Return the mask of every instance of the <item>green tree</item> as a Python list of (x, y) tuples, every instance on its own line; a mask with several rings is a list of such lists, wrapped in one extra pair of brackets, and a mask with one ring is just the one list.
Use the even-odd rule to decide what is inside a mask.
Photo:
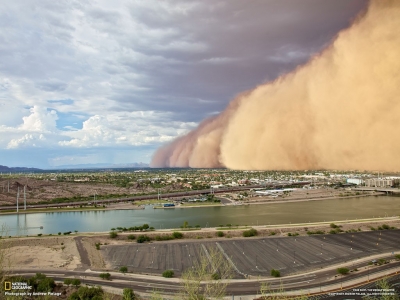
[(349, 273), (349, 269), (344, 267), (340, 267), (342, 268), (338, 268), (337, 271), (339, 274), (344, 275), (345, 275)]
[(40, 280), (37, 286), (37, 291), (40, 292), (51, 292), (55, 286), (55, 284), (54, 279), (46, 277)]
[(183, 234), (180, 232), (173, 232), (172, 235), (174, 238), (179, 239), (183, 238)]
[(104, 299), (104, 293), (101, 287), (80, 287), (77, 291), (70, 295), (69, 300), (80, 300), (85, 299), (96, 300), (100, 300)]
[(252, 228), (251, 229), (243, 231), (243, 236), (245, 237), (249, 237), (256, 236), (258, 233), (256, 229)]
[(138, 244), (139, 243), (143, 243), (147, 241), (150, 241), (150, 237), (146, 235), (139, 235), (136, 240)]
[(188, 221), (184, 221), (183, 226), (183, 228), (188, 228)]
[(123, 300), (136, 300), (137, 298), (135, 294), (132, 289), (128, 288), (124, 288), (126, 289), (123, 289)]
[(162, 274), (163, 277), (168, 278), (172, 278), (174, 275), (174, 271), (172, 270), (165, 270)]
[(270, 273), (272, 275), (270, 276), (276, 277), (280, 277), (280, 271), (278, 270), (272, 269)]
[(121, 266), (123, 267), (120, 267), (119, 271), (122, 273), (126, 273), (128, 270), (129, 269), (125, 266)]
[(65, 279), (64, 280), (64, 284), (68, 286), (72, 284), (72, 279), (71, 278), (67, 278)]
[(110, 280), (111, 276), (111, 274), (109, 273), (101, 273), (100, 272), (99, 277), (105, 280)]
[(109, 234), (110, 238), (116, 238), (118, 235), (118, 233), (114, 231), (111, 231)]
[(81, 281), (79, 279), (75, 278), (76, 279), (72, 279), (71, 284), (76, 287), (80, 286), (81, 285)]

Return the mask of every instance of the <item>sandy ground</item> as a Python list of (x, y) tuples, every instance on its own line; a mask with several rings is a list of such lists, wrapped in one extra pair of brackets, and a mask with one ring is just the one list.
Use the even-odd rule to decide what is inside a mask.
[(80, 263), (80, 257), (73, 237), (43, 237), (39, 238), (14, 238), (1, 241), (5, 249), (5, 255), (8, 263), (11, 267), (26, 268), (47, 268), (70, 269), (76, 269)]
[[(93, 198), (95, 194), (99, 196), (116, 195), (130, 195), (144, 193), (156, 193), (158, 189), (147, 186), (143, 186), (136, 182), (130, 183), (128, 187), (120, 187), (112, 184), (100, 182), (60, 182), (49, 180), (42, 180), (26, 177), (22, 177), (10, 179), (0, 178), (0, 205), (7, 205), (14, 204), (16, 201), (18, 187), (20, 192), (19, 202), (23, 204), (23, 191), (25, 186), (26, 194), (26, 199), (28, 204), (35, 203), (41, 201), (49, 201), (55, 198), (70, 198), (70, 201), (75, 201), (72, 197), (88, 197)], [(161, 193), (167, 193), (173, 191), (186, 190), (182, 187), (183, 183), (177, 183), (161, 188)]]

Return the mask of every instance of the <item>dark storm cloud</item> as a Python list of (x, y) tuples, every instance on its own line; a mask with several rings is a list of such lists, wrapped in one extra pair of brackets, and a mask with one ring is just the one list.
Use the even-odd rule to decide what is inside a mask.
[[(199, 115), (222, 109), (235, 94), (268, 80), (271, 80), (305, 62), (331, 40), (339, 30), (347, 26), (350, 22), (365, 5), (365, 1), (286, 1), (207, 1), (174, 3), (176, 7), (183, 5), (182, 9), (172, 9), (172, 2), (162, 7), (144, 4), (130, 8), (130, 13), (143, 30), (161, 35), (155, 42), (150, 39), (131, 39), (120, 43), (146, 54), (150, 59), (146, 62), (133, 59), (129, 61), (121, 60), (121, 64), (148, 76), (143, 85), (150, 89), (137, 94), (119, 94), (118, 101), (123, 106), (130, 102), (144, 109), (157, 105), (161, 108), (178, 112), (185, 109), (196, 121)], [(195, 99), (210, 101), (207, 105)], [(163, 103), (164, 98), (168, 98), (168, 103)]]
[[(106, 142), (118, 146), (135, 145), (136, 139), (142, 145), (166, 142), (194, 127), (196, 122), (222, 111), (235, 95), (292, 70), (319, 51), (366, 6), (366, 1), (360, 0), (323, 1), (319, 0), (259, 0), (149, 1), (102, 0), (90, 1), (54, 1), (50, 0), (32, 1), (15, 0), (0, 2), (0, 103), (4, 108), (0, 113), (0, 131), (6, 132), (0, 140), (0, 148), (4, 148), (12, 141), (24, 141), (23, 118), (28, 116), (31, 108), (56, 111), (61, 117), (58, 128), (75, 128), (64, 141), (46, 139), (46, 147), (88, 147), (94, 143), (89, 136), (99, 145), (105, 142), (94, 135), (116, 137)], [(132, 121), (121, 119), (125, 114), (136, 117)], [(35, 115), (39, 124), (46, 113)], [(136, 119), (147, 123), (135, 128)], [(77, 124), (72, 115), (83, 116)], [(119, 120), (123, 127), (114, 126)], [(71, 99), (71, 103), (57, 101)], [(124, 128), (124, 134), (117, 128)]]

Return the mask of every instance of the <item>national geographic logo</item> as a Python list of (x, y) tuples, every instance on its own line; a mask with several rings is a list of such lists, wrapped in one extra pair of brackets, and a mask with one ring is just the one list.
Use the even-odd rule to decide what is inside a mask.
[(11, 290), (12, 285), (11, 282), (6, 281), (5, 283), (4, 281), (4, 289), (7, 291)]

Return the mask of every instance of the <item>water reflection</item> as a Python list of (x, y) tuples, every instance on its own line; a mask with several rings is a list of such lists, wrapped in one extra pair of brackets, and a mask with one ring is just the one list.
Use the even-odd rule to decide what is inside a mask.
[[(9, 229), (8, 235), (35, 235), (41, 233), (47, 234), (70, 231), (89, 232), (109, 231), (112, 227), (126, 227), (139, 226), (145, 223), (158, 229), (178, 228), (187, 220), (191, 226), (211, 227), (228, 224), (237, 225), (265, 225), (327, 221), (327, 222), (350, 219), (369, 218), (388, 215), (388, 213), (398, 215), (400, 214), (400, 197), (393, 197), (379, 196), (377, 197), (367, 197), (301, 202), (261, 205), (251, 205), (216, 207), (186, 208), (164, 209), (152, 209), (149, 205), (143, 210), (86, 211), (74, 212), (52, 212), (32, 214), (7, 215), (1, 216), (1, 222), (7, 225)], [(43, 226), (43, 231), (38, 227)]]

